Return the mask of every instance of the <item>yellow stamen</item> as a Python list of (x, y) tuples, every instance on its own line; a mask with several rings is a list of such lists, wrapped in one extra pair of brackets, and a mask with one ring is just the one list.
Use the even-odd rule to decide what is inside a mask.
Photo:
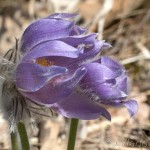
[(36, 63), (41, 65), (44, 66), (50, 66), (54, 65), (54, 62), (46, 59), (44, 58), (38, 58), (36, 61)]

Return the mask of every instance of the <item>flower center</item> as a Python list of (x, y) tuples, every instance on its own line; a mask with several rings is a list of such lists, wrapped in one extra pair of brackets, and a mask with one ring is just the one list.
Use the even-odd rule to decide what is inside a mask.
[(37, 60), (36, 58), (36, 63), (41, 65), (44, 66), (50, 66), (54, 65), (54, 61), (51, 61), (45, 58), (38, 58)]

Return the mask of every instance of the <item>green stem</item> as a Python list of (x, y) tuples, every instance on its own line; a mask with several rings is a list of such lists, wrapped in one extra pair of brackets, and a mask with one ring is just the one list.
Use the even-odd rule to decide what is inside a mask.
[(22, 150), (30, 150), (30, 147), (27, 134), (26, 129), (24, 123), (20, 121), (21, 122), (18, 122), (17, 126), (20, 138), (22, 147)]
[(77, 131), (78, 125), (79, 120), (74, 118), (72, 118), (71, 121), (69, 134), (68, 145), (67, 150), (74, 150), (76, 138)]
[(11, 132), (11, 140), (12, 146), (12, 150), (19, 150), (18, 142), (17, 133), (15, 132)]

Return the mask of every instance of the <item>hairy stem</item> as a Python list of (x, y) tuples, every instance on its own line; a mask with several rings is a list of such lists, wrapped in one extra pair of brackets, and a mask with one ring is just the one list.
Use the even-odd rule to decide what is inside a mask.
[(78, 125), (79, 120), (74, 118), (72, 118), (71, 121), (69, 135), (68, 143), (67, 150), (74, 150), (76, 138), (77, 131)]
[(11, 132), (11, 138), (12, 150), (19, 150), (18, 142), (17, 133), (15, 132)]
[(20, 138), (22, 147), (22, 150), (30, 150), (30, 147), (27, 134), (26, 129), (24, 123), (20, 121), (21, 122), (18, 122), (17, 126)]

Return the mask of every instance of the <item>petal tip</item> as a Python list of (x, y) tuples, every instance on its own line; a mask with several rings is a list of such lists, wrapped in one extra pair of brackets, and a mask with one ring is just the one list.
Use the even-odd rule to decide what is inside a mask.
[(131, 100), (127, 101), (124, 105), (128, 110), (128, 111), (130, 115), (130, 117), (134, 117), (135, 115), (138, 111), (138, 105), (137, 101), (133, 100)]
[(104, 113), (100, 114), (108, 120), (111, 121), (111, 117), (110, 113), (106, 110), (105, 109)]

